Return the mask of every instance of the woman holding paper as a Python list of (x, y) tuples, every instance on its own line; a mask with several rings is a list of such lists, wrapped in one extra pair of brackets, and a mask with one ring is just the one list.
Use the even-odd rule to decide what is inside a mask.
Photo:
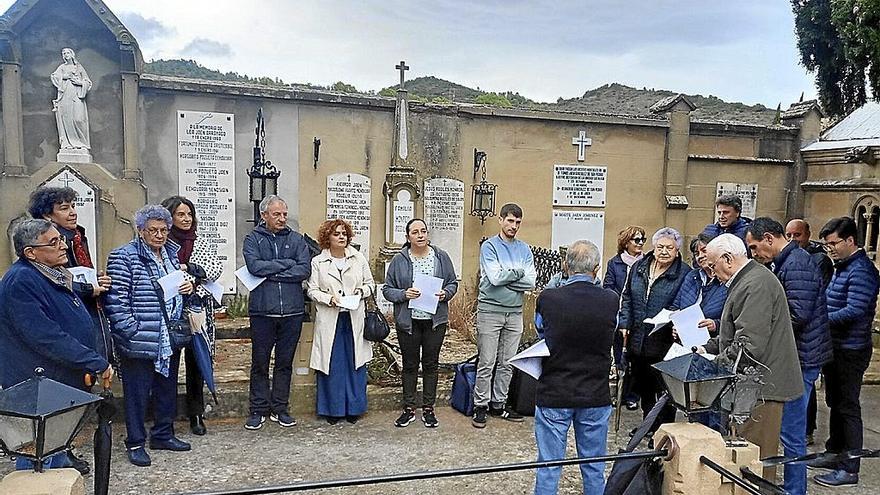
[[(404, 410), (394, 425), (398, 427), (405, 427), (415, 421), (416, 393), (419, 365), (423, 370), (422, 420), (426, 427), (438, 427), (439, 423), (434, 413), (437, 386), (439, 354), (448, 326), (448, 301), (457, 293), (458, 283), (453, 264), (446, 252), (430, 245), (427, 226), (424, 220), (416, 218), (409, 221), (406, 227), (407, 241), (391, 261), (386, 276), (383, 292), (384, 297), (394, 304), (395, 325), (403, 359), (402, 375)], [(437, 304), (432, 308), (412, 309), (411, 301), (420, 300), (424, 287), (417, 287), (423, 279), (441, 289), (430, 295)]]
[(329, 424), (334, 424), (344, 418), (350, 423), (354, 424), (367, 409), (366, 385), (367, 381), (366, 363), (372, 359), (372, 343), (363, 338), (365, 311), (364, 300), (372, 295), (374, 282), (366, 258), (349, 244), (354, 235), (351, 225), (343, 219), (326, 220), (320, 227), (318, 233), (318, 243), (323, 251), (311, 260), (311, 274), (307, 286), (307, 294), (316, 304), (316, 314), (310, 367), (316, 370), (317, 415), (325, 417)]
[(699, 303), (705, 319), (700, 322), (699, 326), (707, 329), (711, 336), (716, 336), (720, 323), (720, 319), (727, 296), (727, 287), (716, 278), (712, 270), (708, 265), (706, 254), (706, 247), (712, 237), (701, 232), (690, 244), (694, 268), (688, 273), (673, 302), (671, 309), (682, 309)]
[[(200, 330), (194, 326), (193, 330), (202, 332), (206, 339), (212, 358), (215, 350), (214, 296), (204, 287), (205, 282), (215, 282), (222, 273), (222, 264), (216, 253), (216, 247), (208, 238), (197, 236), (197, 227), (198, 223), (194, 204), (187, 198), (180, 196), (172, 196), (161, 203), (171, 214), (172, 224), (168, 237), (180, 247), (177, 254), (182, 270), (187, 271), (188, 266), (197, 265), (204, 270), (206, 278), (198, 278), (188, 273), (187, 279), (196, 285), (195, 293), (188, 298), (187, 305), (191, 315), (203, 315), (204, 321)], [(192, 347), (187, 347), (184, 351), (184, 359), (186, 371), (186, 402), (191, 432), (196, 435), (206, 435), (206, 429), (203, 418), (204, 412), (204, 379), (201, 374)], [(199, 316), (193, 320), (200, 320), (203, 316)]]

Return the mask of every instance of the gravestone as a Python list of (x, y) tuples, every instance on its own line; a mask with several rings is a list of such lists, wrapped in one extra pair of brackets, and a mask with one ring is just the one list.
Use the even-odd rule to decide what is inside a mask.
[(69, 187), (77, 192), (77, 199), (74, 205), (77, 213), (77, 224), (85, 228), (88, 241), (89, 254), (95, 265), (99, 265), (96, 250), (99, 234), (96, 228), (97, 189), (88, 184), (75, 170), (69, 167), (65, 167), (41, 185), (53, 187)]
[(462, 271), (463, 221), (464, 209), (464, 182), (455, 179), (445, 178), (431, 178), (424, 181), (424, 205), (425, 219), (430, 231), (431, 243), (446, 251), (452, 260), (456, 273), (460, 278)]
[(716, 198), (725, 195), (734, 195), (739, 197), (742, 202), (742, 209), (741, 216), (754, 219), (756, 214), (757, 198), (758, 184), (719, 182), (716, 185)]
[(604, 241), (604, 211), (580, 211), (558, 210), (553, 209), (551, 247), (557, 249), (562, 246), (567, 246), (577, 240), (587, 240), (593, 242), (599, 249), (601, 254)]
[(371, 185), (370, 178), (364, 175), (353, 173), (330, 174), (327, 178), (327, 194), (326, 198), (327, 206), (327, 220), (340, 218), (349, 222), (352, 226), (355, 235), (351, 242), (360, 245), (360, 251), (369, 260), (371, 207)]
[(401, 245), (406, 242), (406, 224), (414, 217), (415, 209), (410, 191), (406, 189), (399, 189), (397, 193), (393, 206), (393, 234), (392, 241), (396, 244)]
[(224, 288), (224, 293), (231, 294), (236, 292), (237, 285), (234, 275), (238, 240), (236, 236), (235, 205), (234, 114), (184, 110), (178, 110), (178, 164), (179, 194), (192, 201), (196, 209), (198, 235), (211, 241), (216, 250), (216, 255), (223, 265), (223, 271), (218, 281)]
[(607, 166), (589, 166), (557, 164), (554, 168), (553, 195), (553, 207), (568, 206), (604, 207), (606, 203)]

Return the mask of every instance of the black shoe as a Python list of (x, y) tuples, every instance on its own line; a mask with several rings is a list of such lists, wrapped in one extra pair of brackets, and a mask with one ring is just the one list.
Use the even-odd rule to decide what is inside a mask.
[(136, 446), (138, 447), (128, 448), (127, 451), (127, 455), (129, 460), (133, 465), (141, 467), (146, 467), (151, 465), (151, 459), (149, 454), (143, 446)]
[(436, 417), (433, 408), (429, 407), (424, 407), (422, 414), (422, 420), (425, 426), (429, 428), (435, 428), (439, 427), (439, 422)]
[(409, 425), (415, 421), (416, 417), (413, 409), (408, 407), (404, 409), (404, 410), (395, 422), (395, 426), (400, 428), (405, 427)]
[(625, 401), (624, 404), (625, 408), (630, 411), (634, 411), (638, 409), (639, 405), (637, 401)]
[(159, 441), (151, 439), (149, 444), (151, 450), (163, 450), (176, 451), (178, 452), (191, 450), (191, 445), (173, 436), (168, 439)]
[(75, 455), (72, 450), (68, 452), (68, 458), (70, 462), (72, 468), (76, 469), (80, 474), (85, 475), (90, 472), (90, 467), (87, 461)]
[(277, 423), (283, 427), (291, 427), (297, 424), (296, 420), (286, 412), (282, 412), (277, 414), (273, 412), (270, 416), (270, 420)]
[(193, 434), (198, 436), (202, 436), (206, 434), (206, 427), (204, 423), (202, 415), (196, 415), (194, 416), (190, 416), (189, 420), (190, 422), (190, 429)]
[(490, 408), (488, 413), (492, 416), (497, 417), (513, 422), (524, 422), (524, 417), (509, 407), (505, 407), (503, 408)]
[(474, 409), (474, 413), (472, 421), (472, 425), (477, 428), (485, 428), (487, 422), (488, 406), (476, 406)]
[(245, 429), (252, 430), (257, 430), (261, 428), (265, 422), (266, 417), (260, 414), (252, 413), (248, 418), (244, 426)]
[(347, 422), (351, 424), (355, 424), (359, 421), (360, 417), (361, 416), (353, 415), (349, 415), (345, 418)]
[(342, 418), (331, 416), (324, 417), (329, 425), (336, 425), (340, 420)]
[(834, 470), (829, 473), (814, 476), (813, 480), (817, 483), (824, 486), (835, 487), (858, 484), (859, 480), (859, 473), (849, 473), (843, 470)]

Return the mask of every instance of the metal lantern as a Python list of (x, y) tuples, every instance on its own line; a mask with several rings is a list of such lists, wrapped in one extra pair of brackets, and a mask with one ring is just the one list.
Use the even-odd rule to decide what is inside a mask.
[(253, 165), (247, 172), (249, 179), (249, 199), (253, 205), (253, 221), (256, 225), (260, 219), (259, 205), (265, 197), (277, 194), (277, 181), (281, 173), (265, 156), (265, 124), (261, 107), (258, 112), (255, 130), (255, 144), (253, 150)]
[(35, 461), (34, 466), (35, 471), (42, 471), (44, 459), (70, 448), (70, 444), (83, 427), (87, 419), (102, 400), (101, 397), (41, 376), (42, 369), (38, 368), (36, 376), (7, 389), (0, 391), (0, 448), (8, 454)]
[(711, 410), (714, 403), (735, 380), (736, 375), (699, 354), (691, 353), (666, 361), (656, 363), (652, 367), (659, 371), (674, 404), (686, 414), (701, 412)]
[(482, 174), (480, 183), (472, 185), (472, 207), (470, 215), (479, 217), (482, 225), (487, 217), (495, 216), (495, 198), (497, 185), (486, 181), (486, 161), (487, 155), (485, 151), (480, 151), (474, 148), (474, 180), (478, 171)]

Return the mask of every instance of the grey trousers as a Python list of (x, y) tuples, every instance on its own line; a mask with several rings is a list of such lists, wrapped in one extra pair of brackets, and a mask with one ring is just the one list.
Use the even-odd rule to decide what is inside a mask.
[(477, 311), (477, 344), (479, 356), (474, 393), (474, 406), (488, 406), (490, 401), (503, 407), (507, 399), (508, 389), (512, 375), (512, 366), (506, 362), (516, 354), (523, 331), (523, 312), (495, 313), (497, 312)]

